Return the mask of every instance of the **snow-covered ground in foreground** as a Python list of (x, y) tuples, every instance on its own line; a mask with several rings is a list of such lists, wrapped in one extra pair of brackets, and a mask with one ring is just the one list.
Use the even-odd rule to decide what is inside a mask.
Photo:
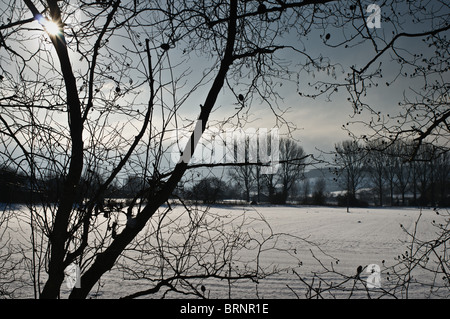
[[(287, 244), (294, 248), (293, 255), (300, 260), (301, 264), (283, 252), (277, 253), (273, 251), (263, 257), (262, 262), (294, 267), (297, 273), (303, 277), (311, 279), (311, 272), (324, 272), (318, 260), (325, 266), (329, 268), (332, 264), (336, 272), (347, 276), (354, 276), (359, 265), (365, 266), (376, 263), (382, 269), (381, 278), (381, 285), (387, 286), (386, 280), (388, 276), (383, 270), (397, 263), (396, 258), (404, 254), (411, 239), (402, 228), (412, 232), (420, 215), (416, 236), (422, 240), (433, 239), (436, 234), (436, 229), (433, 225), (433, 220), (437, 223), (444, 221), (431, 209), (422, 210), (415, 208), (351, 208), (350, 213), (346, 213), (346, 208), (326, 207), (254, 207), (259, 213), (263, 215), (271, 226), (274, 233), (284, 233), (296, 236), (288, 239)], [(292, 272), (287, 272), (260, 282), (257, 288), (259, 298), (305, 298), (306, 288)], [(254, 292), (257, 286), (253, 283), (254, 289), (250, 289), (251, 285), (238, 287), (234, 287), (232, 297), (251, 297), (250, 292)], [(429, 297), (429, 291), (423, 286), (416, 290), (412, 286), (407, 298), (424, 298)], [(342, 298), (348, 298), (351, 292), (343, 292), (331, 291), (333, 297)], [(360, 281), (357, 287), (363, 292), (359, 294), (362, 298), (367, 297), (365, 288)], [(328, 274), (328, 280), (338, 282), (344, 279)], [(414, 274), (420, 276), (431, 276), (419, 271)], [(360, 274), (364, 281), (370, 274)], [(355, 281), (349, 281), (350, 291)], [(399, 293), (397, 297), (402, 298), (407, 297)], [(324, 292), (323, 296), (332, 297)], [(450, 298), (447, 291), (445, 297)], [(300, 239), (305, 238), (309, 243)]]
[[(438, 222), (439, 216), (431, 209), (423, 210), (407, 208), (403, 209), (373, 208), (351, 208), (349, 214), (345, 208), (315, 207), (290, 207), (276, 208), (265, 207), (256, 209), (265, 216), (275, 232), (283, 232), (305, 238), (319, 246), (323, 252), (302, 242), (298, 243), (297, 254), (302, 262), (301, 266), (296, 268), (298, 273), (307, 277), (310, 272), (324, 272), (310, 251), (327, 267), (333, 266), (336, 272), (349, 276), (356, 274), (356, 270), (359, 265), (365, 266), (376, 263), (382, 269), (398, 263), (395, 258), (404, 254), (411, 239), (402, 228), (401, 224), (406, 230), (412, 232), (420, 215), (417, 231), (417, 237), (423, 240), (435, 238), (436, 229), (431, 222)], [(300, 284), (296, 277), (287, 274), (277, 282), (271, 282), (264, 297), (271, 298), (284, 298), (305, 297), (305, 286)], [(408, 297), (427, 297), (427, 291), (422, 290), (412, 291)], [(387, 274), (381, 272), (381, 286), (386, 282)], [(341, 294), (334, 292), (336, 297), (348, 297), (350, 292)], [(286, 284), (293, 290), (285, 291)], [(329, 254), (335, 258), (327, 258), (325, 254)], [(362, 274), (361, 278), (367, 278), (368, 274)], [(275, 255), (271, 256), (275, 260), (279, 257)], [(340, 280), (332, 276), (328, 279)], [(364, 292), (361, 297), (366, 297)], [(359, 289), (365, 289), (359, 285)]]
[[(298, 274), (311, 280), (311, 273), (324, 271), (318, 260), (328, 267), (333, 264), (335, 272), (352, 277), (359, 265), (365, 266), (376, 263), (381, 268), (397, 264), (395, 258), (405, 253), (410, 238), (401, 227), (401, 224), (407, 231), (413, 231), (416, 222), (421, 214), (417, 235), (421, 239), (434, 238), (436, 230), (431, 221), (439, 222), (439, 217), (432, 209), (420, 210), (416, 208), (395, 209), (381, 208), (352, 208), (348, 214), (345, 208), (323, 207), (302, 207), (255, 206), (251, 207), (212, 207), (215, 213), (229, 213), (231, 209), (237, 213), (244, 211), (249, 215), (259, 213), (266, 219), (274, 233), (289, 234), (277, 244), (282, 250), (271, 250), (266, 254), (261, 255), (261, 264), (295, 269)], [(292, 271), (286, 271), (261, 281), (257, 284), (249, 281), (236, 283), (230, 287), (226, 281), (204, 281), (209, 298), (282, 298), (304, 298), (307, 291), (305, 286)], [(103, 298), (116, 297), (126, 294), (128, 284), (105, 278), (105, 284), (99, 297)], [(429, 297), (427, 288), (421, 287), (415, 290), (411, 287), (408, 298), (424, 298)], [(334, 298), (348, 298), (351, 291), (342, 292), (332, 291)], [(358, 295), (362, 298), (368, 297), (360, 280), (357, 286), (362, 292)], [(388, 276), (382, 269), (381, 278), (382, 289)], [(138, 287), (136, 282), (130, 282), (130, 293)], [(334, 278), (332, 273), (328, 280), (343, 281), (341, 277)], [(370, 274), (362, 274), (363, 281)], [(417, 272), (417, 276), (430, 276)], [(348, 282), (351, 290), (354, 281)], [(398, 293), (397, 297), (402, 298), (407, 297)], [(121, 288), (117, 291), (117, 284)]]
[[(312, 272), (323, 272), (323, 266), (332, 267), (338, 273), (347, 276), (355, 276), (357, 267), (378, 264), (381, 269), (381, 288), (388, 286), (386, 268), (397, 263), (396, 258), (404, 254), (411, 239), (402, 228), (401, 224), (407, 231), (413, 231), (416, 221), (420, 218), (417, 229), (417, 237), (423, 240), (432, 239), (437, 235), (433, 222), (444, 222), (443, 218), (431, 209), (403, 208), (351, 208), (348, 214), (345, 208), (329, 207), (251, 206), (233, 207), (219, 206), (210, 208), (216, 214), (227, 214), (231, 212), (260, 215), (266, 219), (273, 232), (287, 234), (277, 244), (280, 250), (272, 250), (260, 256), (262, 265), (285, 267), (290, 269), (256, 283), (249, 281), (232, 284), (231, 288), (226, 281), (218, 281), (208, 280), (203, 283), (210, 298), (297, 298), (305, 298), (306, 286), (298, 278), (297, 273), (308, 281), (312, 279)], [(125, 281), (113, 270), (104, 275), (98, 292), (90, 297), (105, 298), (119, 298), (141, 289), (149, 288), (144, 281)], [(407, 298), (430, 298), (428, 288), (422, 286), (416, 289), (412, 285)], [(370, 275), (363, 273), (357, 286), (362, 292), (351, 297), (368, 298), (363, 286), (364, 278)], [(331, 291), (332, 295), (323, 294), (329, 297), (348, 298), (351, 293), (348, 289), (346, 292)], [(329, 273), (327, 280), (338, 282), (342, 278)], [(423, 281), (427, 281), (422, 276), (431, 276), (418, 271), (414, 275)], [(447, 289), (440, 298), (449, 298)], [(63, 286), (62, 297), (68, 293)], [(404, 298), (407, 296), (399, 294), (397, 298)], [(355, 281), (348, 282), (351, 288)], [(182, 296), (172, 295), (178, 298)]]

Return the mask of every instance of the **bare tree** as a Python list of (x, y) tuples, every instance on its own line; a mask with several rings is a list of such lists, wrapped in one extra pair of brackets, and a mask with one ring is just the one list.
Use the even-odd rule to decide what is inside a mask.
[(397, 141), (399, 142), (394, 143), (391, 149), (393, 149), (393, 153), (391, 157), (395, 158), (395, 173), (396, 187), (397, 191), (401, 194), (402, 201), (402, 205), (406, 205), (406, 200), (405, 195), (409, 185), (410, 185), (411, 175), (411, 169), (412, 163), (407, 161), (403, 160), (402, 154), (409, 154), (409, 151), (407, 149), (409, 146), (407, 142), (401, 141)]
[(293, 140), (288, 138), (281, 138), (279, 146), (280, 161), (276, 174), (267, 174), (265, 177), (267, 187), (269, 195), (269, 200), (274, 203), (285, 204), (291, 191), (302, 177), (306, 164), (306, 160), (309, 156), (304, 151), (302, 147)]
[(20, 284), (17, 284), (19, 273), (18, 268), (22, 261), (15, 258), (13, 248), (11, 244), (11, 235), (8, 231), (9, 227), (8, 223), (10, 223), (13, 217), (9, 210), (4, 207), (3, 206), (0, 215), (0, 286), (0, 299), (9, 298), (13, 297), (16, 289), (20, 288)]
[(370, 180), (374, 190), (376, 192), (378, 199), (378, 205), (383, 207), (384, 192), (386, 185), (386, 173), (387, 161), (388, 157), (384, 154), (380, 152), (374, 151), (369, 151), (374, 149), (376, 150), (381, 146), (379, 145), (384, 145), (385, 141), (381, 140), (371, 141), (367, 146), (369, 154), (365, 161), (365, 165), (367, 165), (367, 169)]
[(202, 200), (206, 204), (211, 203), (209, 204), (215, 203), (219, 200), (223, 199), (226, 194), (227, 190), (226, 183), (220, 179), (214, 176), (210, 177), (206, 177), (202, 179), (192, 187), (192, 199), (198, 200)]
[(242, 148), (241, 153), (244, 154), (244, 160), (243, 162), (249, 165), (236, 166), (232, 168), (230, 172), (230, 176), (236, 181), (239, 188), (243, 189), (246, 202), (250, 202), (251, 198), (251, 193), (254, 187), (255, 182), (259, 179), (254, 175), (258, 174), (258, 166), (250, 165), (250, 163), (256, 163), (257, 159), (256, 158), (252, 160), (250, 157), (250, 137), (245, 137), (243, 141), (238, 141), (238, 145), (236, 145), (236, 148)]
[[(427, 206), (432, 201), (432, 197), (434, 197), (434, 191), (432, 190), (434, 183), (434, 165), (433, 161), (434, 155), (434, 147), (430, 144), (421, 144), (417, 149), (415, 157), (416, 160), (414, 164), (414, 172), (413, 183), (414, 192), (416, 195), (416, 189), (418, 192), (419, 198), (415, 198), (416, 202), (422, 206)], [(433, 196), (428, 196), (429, 191)], [(435, 203), (431, 203), (433, 205)]]
[(449, 234), (449, 214), (448, 210), (444, 210), (435, 209), (438, 221), (434, 220), (432, 223), (435, 230), (431, 238), (425, 238), (419, 234), (420, 221), (421, 215), (417, 219), (412, 230), (408, 230), (402, 225), (400, 225), (408, 236), (407, 246), (407, 250), (398, 255), (396, 262), (391, 266), (386, 268), (385, 272), (388, 277), (387, 280), (394, 287), (390, 288), (399, 296), (403, 298), (408, 298), (413, 290), (418, 287), (427, 287), (426, 293), (425, 297), (430, 298), (441, 297), (449, 294), (450, 288), (450, 263), (448, 254)]
[[(64, 278), (64, 269), (72, 263), (82, 265), (81, 288), (73, 288), (70, 298), (85, 298), (105, 272), (111, 269), (126, 248), (167, 200), (189, 167), (188, 162), (167, 163), (169, 134), (194, 124), (199, 130), (194, 130), (181, 155), (190, 158), (200, 136), (205, 129), (220, 92), (224, 90), (234, 93), (234, 85), (241, 84), (247, 91), (245, 97), (258, 96), (271, 107), (280, 125), (290, 125), (271, 101), (278, 97), (271, 80), (284, 77), (289, 71), (274, 54), (287, 46), (275, 44), (283, 29), (271, 29), (279, 22), (287, 27), (297, 23), (292, 15), (301, 17), (311, 3), (278, 3), (266, 11), (258, 10), (258, 4), (236, 1), (222, 2), (166, 1), (153, 3), (132, 1), (92, 2), (45, 1), (38, 4), (30, 0), (2, 2), (2, 14), (6, 19), (0, 28), (2, 57), (1, 76), (2, 86), (0, 99), (2, 108), (0, 116), (2, 139), (6, 146), (2, 151), (2, 160), (9, 165), (17, 167), (31, 177), (31, 184), (36, 192), (48, 193), (46, 186), (39, 182), (47, 176), (55, 176), (61, 180), (61, 192), (55, 202), (42, 201), (41, 206), (31, 205), (30, 217), (33, 268), (36, 295), (45, 298), (58, 298)], [(126, 211), (118, 207), (104, 215), (96, 207), (110, 187), (125, 176), (140, 175), (144, 182)], [(82, 175), (89, 176), (90, 171), (98, 173), (100, 183), (88, 196), (82, 186)], [(183, 64), (196, 54), (200, 55), (208, 62), (198, 73)], [(207, 85), (202, 103), (195, 99), (196, 94)], [(228, 118), (238, 120), (244, 104)], [(41, 288), (40, 275), (43, 270), (49, 275)], [(243, 73), (251, 79), (250, 83), (239, 83)], [(118, 216), (126, 215), (127, 223), (121, 224)], [(185, 118), (186, 110), (199, 116)]]
[(309, 198), (311, 191), (310, 179), (304, 179), (301, 184), (302, 186), (302, 204), (309, 204)]
[[(362, 26), (360, 30), (375, 53), (360, 65), (354, 65), (347, 78), (352, 85), (347, 87), (351, 95), (349, 99), (354, 109), (354, 119), (346, 126), (354, 137), (362, 140), (382, 138), (390, 142), (383, 147), (399, 140), (409, 140), (414, 142), (414, 147), (410, 150), (409, 159), (414, 159), (421, 145), (426, 142), (433, 147), (432, 155), (436, 157), (449, 150), (449, 87), (448, 79), (449, 71), (448, 32), (450, 28), (449, 13), (450, 9), (447, 1), (436, 1), (431, 5), (426, 1), (403, 2), (399, 1), (382, 3), (381, 14), (383, 34), (371, 30)], [(388, 111), (381, 111), (377, 101), (370, 101), (370, 90), (379, 90), (383, 88), (403, 91), (403, 98), (398, 101), (398, 108), (393, 107)], [(361, 134), (352, 132), (351, 126), (361, 122), (370, 129)], [(395, 86), (403, 82), (409, 85), (400, 88)], [(402, 11), (407, 17), (406, 21), (401, 21)], [(326, 91), (331, 92), (336, 86), (331, 85)], [(367, 118), (360, 115), (366, 112), (371, 115)], [(391, 69), (388, 76), (386, 76), (386, 67)], [(347, 43), (349, 50), (353, 46)], [(323, 89), (325, 85), (317, 85)]]
[(450, 194), (449, 196), (450, 191), (449, 187), (450, 173), (450, 157), (447, 153), (439, 158), (435, 161), (436, 179), (437, 188), (436, 192), (438, 196), (438, 205), (441, 207), (448, 207), (450, 200)]
[(322, 177), (315, 181), (312, 197), (312, 200), (313, 204), (318, 205), (324, 205), (326, 200), (326, 183), (325, 179)]
[[(188, 162), (201, 135), (212, 121), (235, 124), (244, 121), (253, 99), (258, 99), (272, 110), (277, 125), (292, 131), (294, 124), (286, 119), (285, 110), (278, 105), (282, 98), (276, 89), (282, 81), (291, 81), (296, 74), (278, 54), (284, 48), (301, 56), (300, 68), (309, 72), (316, 70), (334, 73), (337, 66), (300, 43), (297, 47), (282, 42), (283, 36), (293, 31), (304, 41), (318, 28), (324, 42), (331, 45), (329, 29), (346, 27), (356, 34), (342, 40), (341, 46), (362, 39), (376, 40), (366, 26), (354, 22), (366, 20), (360, 1), (269, 1), (262, 3), (254, 1), (130, 1), (126, 0), (100, 1), (17, 1), (1, 0), (0, 35), (0, 106), (0, 132), (3, 145), (0, 156), (2, 161), (29, 176), (33, 194), (50, 194), (47, 185), (40, 182), (48, 176), (56, 176), (60, 190), (55, 202), (43, 199), (39, 206), (34, 202), (24, 214), (32, 231), (29, 237), (31, 266), (36, 296), (43, 298), (58, 298), (64, 278), (64, 269), (73, 263), (81, 264), (81, 287), (72, 289), (70, 298), (85, 298), (106, 272), (112, 268), (126, 249), (166, 203), (186, 172), (193, 167)], [(430, 36), (445, 58), (446, 40), (440, 35), (450, 27), (444, 24), (446, 17), (438, 16), (434, 30), (412, 35), (399, 33), (380, 51), (375, 44), (375, 56), (364, 69), (354, 70), (345, 85), (357, 102), (361, 96), (358, 85), (370, 78), (363, 73), (401, 38)], [(135, 175), (141, 176), (144, 182), (127, 209), (116, 207), (105, 216), (95, 209), (99, 201), (118, 180)], [(193, 126), (187, 145), (180, 145), (182, 160), (174, 163), (169, 160), (170, 134)], [(221, 91), (236, 96), (236, 103), (225, 116), (214, 119)], [(435, 113), (435, 124), (421, 130), (423, 136), (437, 127), (445, 131), (446, 112)], [(82, 186), (83, 176), (99, 176), (97, 185), (88, 192)], [(202, 68), (188, 63), (200, 57)], [(325, 93), (340, 87), (343, 83), (326, 87)], [(422, 9), (411, 5), (418, 16)], [(352, 4), (350, 15), (347, 6), (342, 4)], [(397, 2), (393, 1), (391, 7), (395, 10)], [(439, 84), (441, 91), (449, 88)]]
[(280, 141), (280, 156), (283, 162), (280, 166), (278, 174), (279, 176), (279, 182), (282, 186), (281, 197), (282, 195), (282, 202), (285, 204), (291, 191), (303, 176), (304, 171), (306, 163), (305, 158), (306, 160), (307, 156), (302, 147), (293, 140), (291, 139), (286, 139), (282, 138)]
[(396, 175), (397, 169), (396, 165), (398, 161), (398, 159), (394, 157), (390, 152), (387, 156), (386, 162), (386, 166), (384, 170), (384, 174), (386, 181), (387, 189), (388, 187), (389, 197), (390, 201), (389, 202), (391, 206), (395, 205), (394, 197), (396, 189), (395, 185), (396, 179)]
[(335, 153), (334, 162), (336, 166), (336, 173), (338, 178), (338, 182), (345, 186), (347, 199), (347, 212), (349, 209), (351, 202), (356, 200), (356, 193), (364, 179), (365, 173), (365, 154), (364, 149), (357, 141), (347, 140), (335, 145)]

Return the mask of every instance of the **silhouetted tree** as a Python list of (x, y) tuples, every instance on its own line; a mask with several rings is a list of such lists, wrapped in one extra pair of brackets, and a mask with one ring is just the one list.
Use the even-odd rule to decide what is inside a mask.
[(334, 161), (336, 168), (337, 179), (339, 183), (345, 187), (346, 190), (347, 212), (350, 206), (356, 202), (356, 193), (364, 179), (365, 174), (364, 155), (365, 157), (364, 149), (357, 141), (347, 140), (335, 145), (335, 152)]
[(386, 186), (387, 181), (386, 178), (386, 171), (388, 164), (388, 156), (384, 153), (370, 150), (375, 150), (380, 146), (385, 144), (386, 141), (380, 140), (369, 142), (367, 146), (368, 150), (368, 155), (364, 158), (360, 158), (364, 162), (367, 168), (368, 175), (370, 179), (370, 182), (377, 197), (379, 206), (383, 206), (384, 193)]
[(304, 151), (302, 147), (293, 140), (286, 138), (281, 138), (279, 145), (279, 155), (280, 161), (278, 169), (275, 174), (267, 174), (265, 178), (269, 195), (269, 199), (272, 203), (285, 204), (290, 193), (298, 182), (303, 176), (304, 171), (306, 164), (306, 159), (308, 156)]
[[(225, 92), (237, 98), (224, 107), (230, 113), (215, 120), (223, 124), (245, 124), (245, 114), (250, 114), (251, 102), (258, 99), (270, 108), (278, 126), (293, 130), (293, 125), (280, 105), (281, 97), (277, 84), (294, 79), (304, 79), (297, 70), (305, 71), (311, 79), (321, 72), (330, 73), (333, 83), (312, 83), (321, 93), (330, 96), (343, 86), (349, 90), (356, 114), (365, 106), (360, 99), (382, 71), (375, 64), (388, 50), (400, 57), (400, 73), (406, 65), (415, 68), (415, 78), (423, 77), (427, 83), (420, 95), (424, 99), (410, 102), (401, 133), (410, 133), (419, 145), (427, 138), (448, 140), (448, 105), (445, 78), (448, 42), (444, 35), (449, 28), (447, 15), (441, 13), (447, 2), (439, 1), (433, 7), (422, 1), (411, 3), (387, 1), (382, 14), (386, 24), (392, 26), (394, 34), (369, 29), (365, 23), (365, 10), (359, 1), (240, 1), (136, 1), (120, 0), (106, 1), (4, 0), (0, 9), (0, 104), (1, 161), (6, 165), (29, 176), (31, 189), (38, 189), (45, 176), (55, 176), (63, 181), (56, 202), (43, 201), (40, 206), (31, 205), (25, 215), (32, 231), (29, 248), (21, 250), (29, 252), (36, 296), (43, 298), (58, 298), (64, 279), (64, 269), (74, 262), (81, 263), (81, 287), (71, 290), (70, 298), (85, 298), (106, 272), (111, 270), (134, 240), (143, 232), (170, 197), (187, 171), (193, 167), (189, 160), (201, 135), (211, 121), (220, 94)], [(107, 219), (94, 213), (97, 203), (118, 180), (135, 175), (146, 181), (125, 213), (127, 220), (121, 225), (122, 209), (111, 213)], [(331, 48), (354, 49), (361, 43), (372, 44), (374, 49), (364, 66), (343, 66), (333, 62), (308, 42), (318, 40)], [(181, 160), (169, 161), (169, 133), (193, 126), (198, 129), (192, 129), (186, 145), (180, 145)], [(401, 47), (404, 38), (425, 40), (438, 54), (425, 52), (426, 56), (405, 55)], [(399, 20), (406, 5), (414, 17), (430, 27), (415, 33), (405, 31), (409, 25)], [(83, 173), (89, 170), (102, 172), (102, 180), (87, 197), (82, 186)], [(298, 54), (295, 68), (280, 57), (281, 49)], [(292, 183), (289, 177), (282, 185), (282, 198), (286, 198)], [(342, 69), (349, 72), (343, 81), (337, 81), (336, 73)], [(440, 74), (436, 83), (429, 78), (430, 74)], [(291, 41), (293, 35), (299, 36), (299, 41)], [(418, 123), (415, 110), (420, 110)], [(404, 127), (415, 123), (415, 128)]]
[(312, 197), (312, 203), (315, 205), (324, 205), (326, 200), (326, 192), (325, 194), (326, 188), (326, 182), (324, 178), (320, 178), (315, 182)]
[(224, 199), (224, 195), (228, 192), (227, 188), (227, 184), (218, 178), (214, 176), (212, 177), (208, 177), (201, 179), (198, 183), (193, 186), (192, 191), (193, 199), (201, 200), (204, 203), (215, 203), (219, 200)]

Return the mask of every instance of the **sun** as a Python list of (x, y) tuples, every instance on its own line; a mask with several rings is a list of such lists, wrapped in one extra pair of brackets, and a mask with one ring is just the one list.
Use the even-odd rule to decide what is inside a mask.
[(55, 36), (60, 34), (61, 32), (60, 28), (58, 23), (55, 22), (50, 19), (48, 19), (43, 16), (39, 14), (37, 17), (38, 22), (39, 22), (50, 35)]
[(60, 29), (58, 24), (50, 20), (46, 20), (43, 24), (43, 25), (46, 30), (50, 35), (55, 35), (53, 36), (60, 34)]

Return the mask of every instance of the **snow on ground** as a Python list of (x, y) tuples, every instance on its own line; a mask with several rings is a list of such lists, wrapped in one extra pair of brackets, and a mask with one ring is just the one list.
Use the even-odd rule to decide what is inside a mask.
[[(336, 273), (352, 276), (356, 274), (356, 270), (359, 265), (365, 266), (377, 263), (381, 268), (396, 264), (396, 258), (405, 252), (410, 239), (400, 225), (411, 232), (421, 215), (417, 234), (420, 239), (432, 239), (436, 230), (432, 223), (433, 219), (438, 223), (440, 218), (432, 209), (402, 208), (351, 208), (348, 214), (345, 208), (330, 207), (266, 206), (214, 206), (211, 211), (218, 214), (239, 213), (244, 211), (247, 216), (264, 216), (273, 232), (287, 234), (276, 244), (283, 249), (270, 251), (261, 255), (261, 265), (285, 267), (290, 269), (256, 283), (250, 281), (238, 283), (229, 286), (228, 282), (210, 280), (204, 282), (208, 296), (212, 298), (304, 298), (307, 290), (292, 269), (308, 281), (312, 279), (311, 273), (324, 271), (319, 261), (326, 267), (333, 266)], [(147, 287), (145, 281), (125, 281), (113, 270), (105, 275), (97, 293), (93, 293), (90, 297), (107, 298), (117, 298)], [(407, 297), (418, 298), (428, 297), (428, 291), (423, 288), (411, 292)], [(381, 285), (387, 284), (387, 274), (381, 271)], [(335, 297), (349, 298), (349, 292), (336, 293)], [(339, 276), (328, 274), (330, 280), (339, 280)], [(446, 290), (443, 297), (450, 297)], [(62, 296), (68, 292), (63, 288)], [(364, 292), (359, 297), (367, 297)], [(357, 284), (361, 286), (362, 281)]]
[[(403, 209), (373, 208), (352, 208), (348, 214), (346, 208), (316, 207), (310, 207), (254, 207), (253, 209), (264, 216), (272, 228), (274, 233), (284, 233), (296, 236), (288, 239), (288, 244), (293, 248), (292, 253), (302, 262), (300, 267), (298, 261), (281, 252), (279, 254), (272, 252), (264, 257), (263, 262), (277, 264), (294, 267), (298, 273), (307, 277), (312, 272), (319, 272), (324, 270), (316, 259), (317, 258), (327, 267), (333, 264), (334, 269), (338, 272), (350, 276), (356, 274), (356, 270), (359, 265), (366, 266), (372, 264), (383, 266), (383, 259), (385, 267), (396, 264), (395, 257), (404, 254), (407, 248), (407, 243), (410, 239), (400, 225), (411, 232), (417, 220), (421, 215), (417, 236), (423, 239), (430, 238), (435, 234), (435, 229), (432, 225), (432, 221), (436, 219), (436, 213), (431, 209), (423, 210), (408, 208)], [(290, 298), (305, 297), (306, 289), (292, 272), (287, 272), (259, 284), (258, 291), (258, 296), (262, 298)], [(250, 285), (234, 289), (234, 297), (250, 297)], [(426, 291), (415, 291), (415, 294), (411, 294), (407, 297), (426, 297)], [(348, 297), (349, 293), (336, 296), (344, 298)], [(387, 275), (382, 273), (381, 280)], [(299, 238), (307, 239), (307, 243)], [(312, 242), (320, 247), (321, 251)], [(331, 277), (330, 279), (339, 280)]]
[[(262, 215), (272, 228), (273, 233), (282, 233), (288, 235), (276, 244), (281, 250), (273, 250), (261, 255), (261, 264), (289, 268), (294, 268), (297, 273), (311, 279), (310, 273), (324, 271), (318, 260), (328, 267), (332, 264), (336, 272), (349, 276), (355, 275), (358, 265), (366, 266), (372, 264), (383, 266), (383, 259), (386, 267), (396, 264), (395, 258), (405, 252), (410, 239), (400, 225), (404, 226), (407, 230), (412, 231), (416, 222), (421, 214), (417, 236), (424, 239), (431, 238), (435, 233), (435, 228), (430, 223), (438, 217), (432, 209), (422, 210), (412, 208), (396, 209), (380, 208), (352, 208), (348, 214), (345, 208), (321, 207), (288, 207), (270, 206), (232, 207), (221, 206), (211, 208), (214, 213), (244, 212), (248, 215)], [(305, 286), (291, 270), (287, 270), (275, 276), (262, 280), (257, 284), (251, 281), (235, 283), (230, 287), (226, 281), (204, 281), (209, 298), (304, 298), (307, 291)], [(117, 297), (127, 289), (127, 283), (121, 283), (121, 291), (114, 292), (113, 281), (103, 286), (104, 292), (100, 297)], [(428, 297), (428, 292), (422, 289), (409, 293), (408, 298), (421, 298)], [(333, 297), (348, 299), (350, 292), (341, 293), (333, 292)], [(334, 277), (332, 273), (328, 280), (342, 281), (342, 277)], [(387, 274), (381, 273), (381, 283), (385, 282)], [(132, 281), (134, 292), (138, 283)], [(366, 298), (364, 291), (359, 297)], [(367, 278), (368, 274), (363, 274), (361, 278)], [(360, 291), (364, 289), (359, 281)]]

